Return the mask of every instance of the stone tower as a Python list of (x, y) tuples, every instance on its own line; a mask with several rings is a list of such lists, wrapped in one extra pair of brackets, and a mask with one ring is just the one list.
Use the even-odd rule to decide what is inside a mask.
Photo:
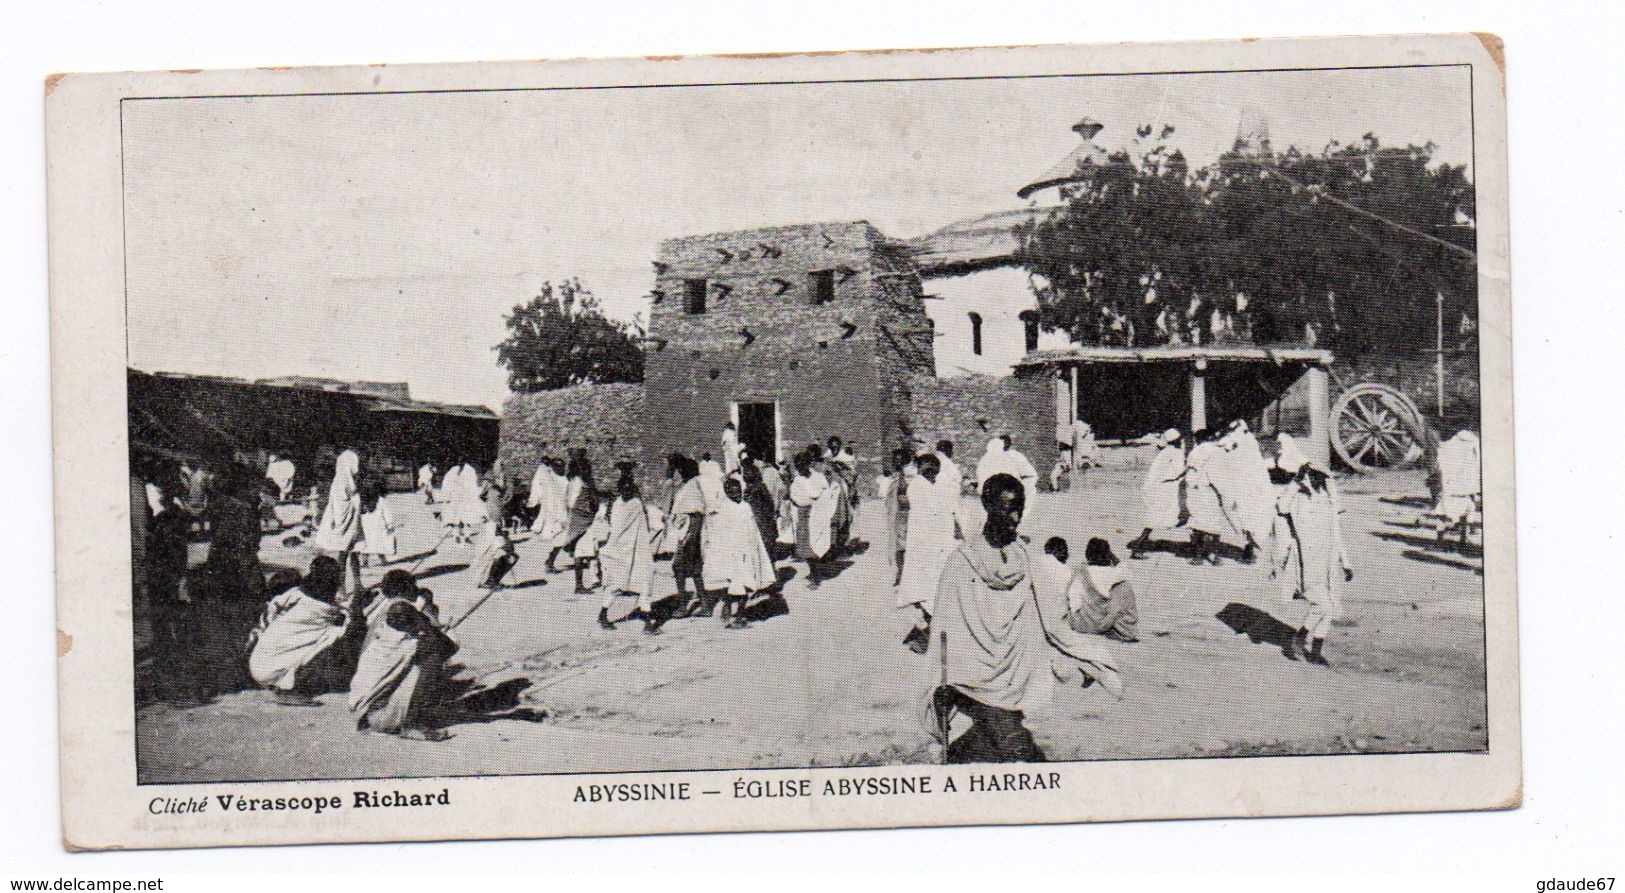
[(798, 225), (666, 239), (659, 248), (645, 368), (644, 471), (647, 478), (661, 475), (669, 452), (719, 455), (723, 424), (734, 421), (743, 445), (784, 462), (804, 446), (836, 435), (855, 445), (862, 472), (872, 475), (892, 448), (907, 444), (911, 434), (910, 374), (933, 374), (932, 331), (923, 307), (919, 276), (906, 250), (863, 221)]

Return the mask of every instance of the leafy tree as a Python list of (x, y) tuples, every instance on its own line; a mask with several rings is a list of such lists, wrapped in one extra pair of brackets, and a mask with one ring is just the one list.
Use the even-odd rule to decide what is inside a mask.
[(1099, 162), (1083, 161), (1078, 181), (1062, 186), (1063, 203), (1048, 216), (1023, 226), (1019, 259), (1032, 274), (1044, 323), (1086, 344), (1150, 345), (1172, 343), (1319, 343), (1348, 354), (1410, 352), (1433, 345), (1435, 294), (1445, 294), (1447, 330), (1466, 334), (1476, 327), (1474, 191), (1462, 166), (1430, 166), (1433, 146), (1384, 148), (1371, 133), (1349, 146), (1331, 145), (1318, 154), (1240, 145), (1211, 165), (1193, 171), (1181, 154), (1165, 145), (1171, 126), (1152, 139), (1150, 127), (1141, 127), (1136, 142)]
[(498, 363), (508, 371), (509, 389), (519, 394), (554, 389), (584, 382), (642, 382), (643, 374), (642, 327), (637, 320), (627, 324), (605, 318), (595, 297), (575, 278), (562, 280), (557, 286), (545, 281), (538, 295), (525, 304), (516, 305), (505, 319), (509, 336), (494, 348), (498, 353)]

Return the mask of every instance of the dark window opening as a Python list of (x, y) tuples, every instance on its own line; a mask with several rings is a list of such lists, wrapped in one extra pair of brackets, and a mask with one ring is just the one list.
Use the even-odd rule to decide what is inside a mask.
[(971, 347), (972, 353), (978, 356), (983, 355), (982, 318), (978, 313), (972, 312), (968, 314), (971, 332)]
[(832, 302), (835, 298), (835, 276), (834, 271), (813, 271), (809, 273), (811, 301), (814, 305), (820, 305)]
[(1038, 313), (1030, 309), (1021, 313), (1019, 317), (1024, 327), (1025, 351), (1029, 353), (1036, 351), (1038, 347), (1040, 327)]
[(684, 284), (684, 312), (690, 314), (703, 314), (706, 310), (706, 300), (708, 288), (707, 279), (685, 279)]

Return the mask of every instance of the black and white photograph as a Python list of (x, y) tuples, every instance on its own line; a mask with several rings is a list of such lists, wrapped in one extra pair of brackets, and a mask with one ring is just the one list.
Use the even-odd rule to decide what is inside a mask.
[[(128, 482), (129, 591), (96, 596), (128, 646), (116, 673), (136, 787), (169, 822), (209, 786), (374, 780), (373, 807), (450, 805), (460, 779), (559, 778), (573, 803), (863, 795), (893, 802), (942, 794), (942, 767), (982, 767), (945, 784), (1063, 804), (1080, 788), (1056, 767), (1126, 764), (1141, 772), (1309, 772), (1305, 758), (1359, 761), (1438, 755), (1517, 768), (1514, 686), (1495, 704), (1487, 585), (1511, 593), (1511, 533), (1485, 499), (1511, 507), (1506, 384), (1485, 383), (1487, 356), (1504, 365), (1504, 292), (1485, 304), (1479, 179), (1504, 144), (1474, 118), (1500, 80), (1477, 63), (1390, 52), (1391, 63), (1093, 68), (1022, 64), (1019, 51), (984, 51), (976, 65), (719, 60), (708, 70), (650, 61), (622, 81), (540, 63), (499, 84), (393, 88), (384, 68), (363, 88), (196, 81), (203, 90), (125, 91), (116, 99), (119, 332), (127, 461), (97, 479)], [(1449, 802), (1512, 806), (1460, 789)], [(795, 770), (743, 788), (751, 770)], [(1291, 812), (1333, 808), (1305, 792)]]
[(1468, 67), (1374, 69), (376, 95), (140, 99), (123, 102), (138, 771), (143, 782), (900, 764), (957, 762), (1485, 750), (1474, 175)]

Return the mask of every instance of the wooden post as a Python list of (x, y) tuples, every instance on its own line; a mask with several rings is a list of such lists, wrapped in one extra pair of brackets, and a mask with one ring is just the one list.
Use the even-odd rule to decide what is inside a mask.
[(1306, 373), (1308, 384), (1308, 408), (1310, 432), (1307, 454), (1309, 459), (1323, 469), (1330, 469), (1330, 438), (1328, 390), (1328, 372), (1322, 365), (1310, 365)]
[(1443, 319), (1444, 297), (1442, 291), (1437, 291), (1436, 296), (1436, 334), (1435, 367), (1437, 394), (1437, 411), (1441, 426), (1445, 410), (1445, 388), (1444, 377), (1445, 373), (1444, 354)]
[(1195, 362), (1189, 379), (1190, 403), (1190, 424), (1192, 432), (1205, 429), (1207, 425), (1205, 382), (1204, 374), (1207, 368), (1206, 358), (1198, 357)]
[(1074, 364), (1070, 368), (1071, 398), (1071, 404), (1072, 410), (1071, 417), (1071, 421), (1075, 421), (1080, 415), (1081, 411), (1078, 388), (1079, 380), (1079, 370), (1078, 365)]
[(1068, 379), (1057, 369), (1054, 379), (1055, 409), (1056, 428), (1057, 432), (1065, 430), (1072, 420), (1072, 406), (1075, 400), (1075, 393), (1069, 390)]

